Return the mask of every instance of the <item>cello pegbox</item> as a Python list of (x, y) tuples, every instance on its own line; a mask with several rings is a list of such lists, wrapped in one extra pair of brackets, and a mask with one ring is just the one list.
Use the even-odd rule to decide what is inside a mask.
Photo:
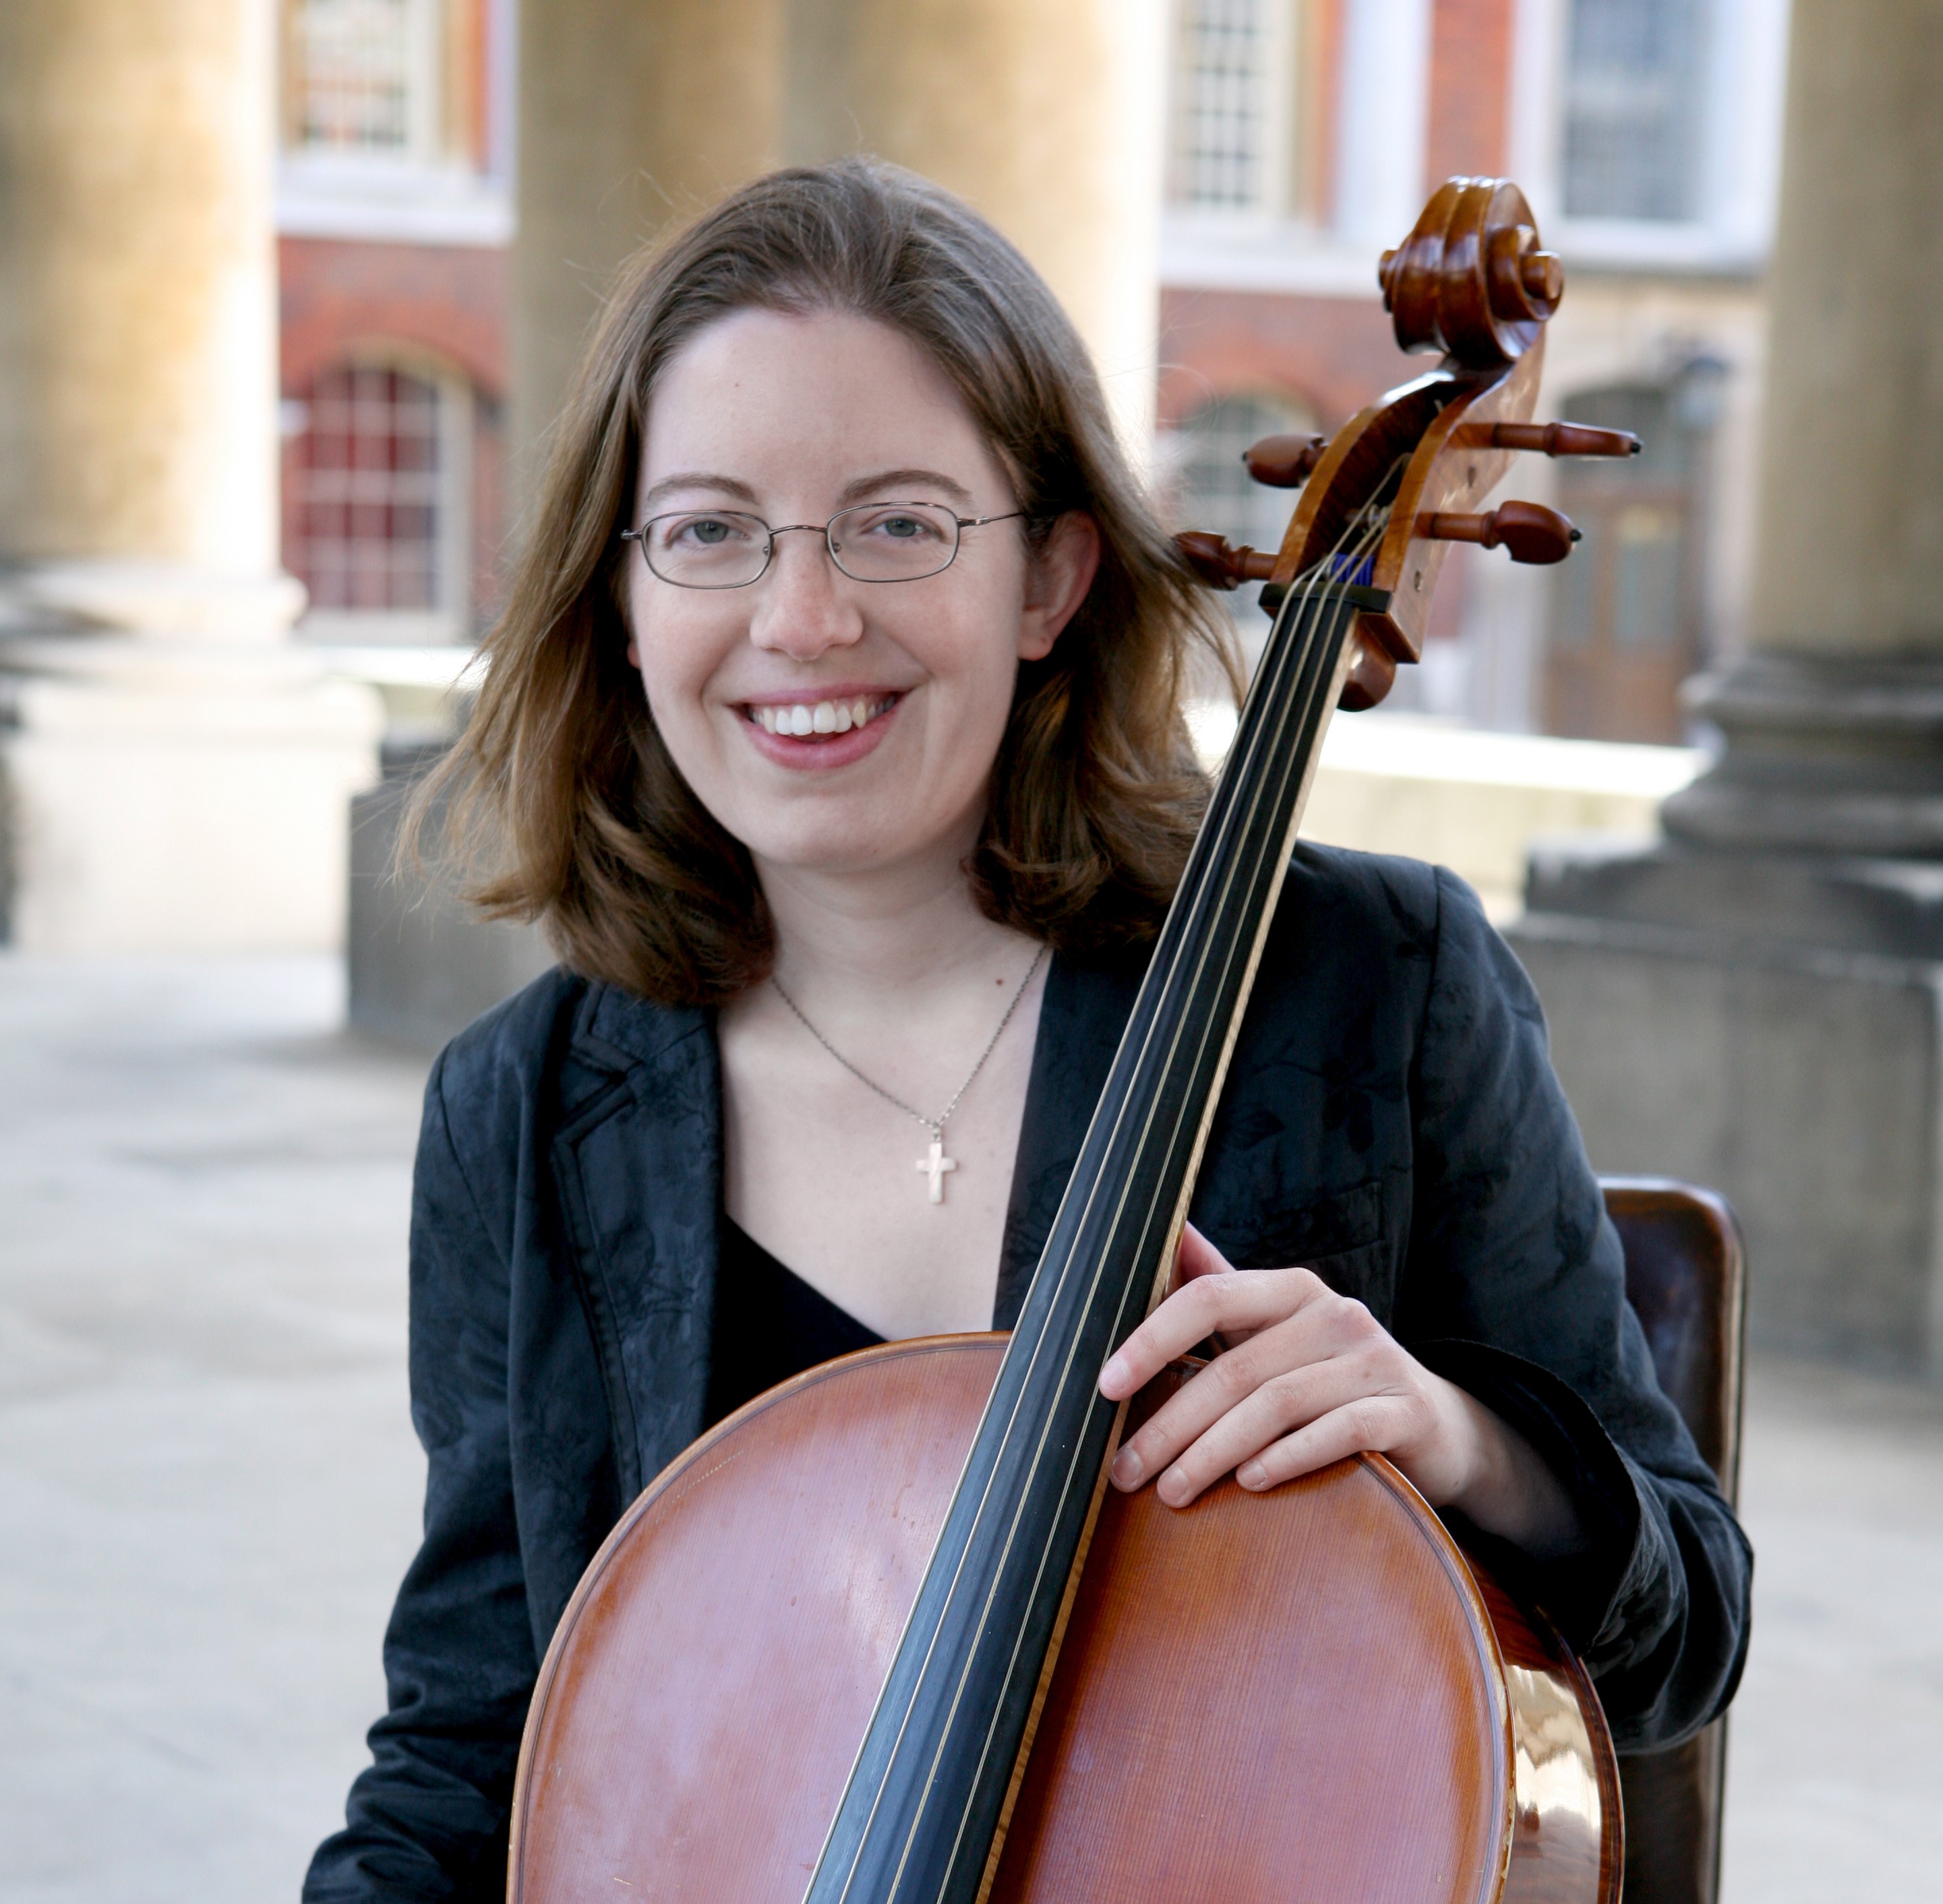
[(1631, 432), (1562, 422), (1547, 423), (1509, 422), (1466, 424), (1456, 433), (1455, 440), (1461, 447), (1532, 452), (1553, 458), (1623, 458), (1639, 454), (1643, 447), (1641, 439)]
[(1251, 479), (1265, 486), (1291, 489), (1300, 487), (1311, 474), (1327, 448), (1328, 439), (1319, 434), (1273, 434), (1249, 446), (1242, 456)]
[(1545, 566), (1564, 560), (1582, 534), (1564, 515), (1542, 505), (1512, 499), (1487, 513), (1427, 512), (1417, 516), (1414, 530), (1417, 536), (1429, 540), (1466, 542), (1490, 548), (1505, 547), (1514, 563)]

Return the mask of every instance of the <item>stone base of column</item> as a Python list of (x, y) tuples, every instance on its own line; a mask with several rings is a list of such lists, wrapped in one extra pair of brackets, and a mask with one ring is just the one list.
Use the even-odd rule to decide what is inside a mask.
[(445, 742), (386, 745), (382, 782), (354, 800), (351, 849), (348, 955), (349, 1018), (358, 1029), (429, 1048), (440, 1046), (471, 1021), (554, 965), (554, 955), (537, 926), (486, 919), (469, 908), (436, 867), (398, 868), (394, 853), (403, 810), (413, 782), (434, 764)]
[(14, 595), (14, 630), (0, 643), (0, 938), (24, 949), (55, 953), (339, 950), (345, 940), (350, 798), (376, 779), (382, 704), (367, 686), (327, 678), (317, 659), (288, 642), (252, 638), (266, 606), (237, 591), (226, 640), (57, 629), (45, 611), (23, 614)]
[(1917, 1371), (1943, 1381), (1943, 671), (1920, 664), (1831, 667), (1760, 659), (1697, 696), (1729, 742), (1721, 764), (1665, 806), (1666, 843), (1644, 852), (1557, 846), (1532, 855), (1524, 917), (1509, 934), (1544, 1002), (1558, 1069), (1601, 1171), (1673, 1175), (1716, 1186), (1733, 1202), (1749, 1233), (1751, 1334), (1768, 1344)]

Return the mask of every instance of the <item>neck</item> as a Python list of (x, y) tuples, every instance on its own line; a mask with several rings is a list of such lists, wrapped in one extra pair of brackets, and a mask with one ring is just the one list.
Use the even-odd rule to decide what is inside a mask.
[(757, 869), (775, 933), (777, 974), (794, 995), (812, 995), (840, 1005), (855, 997), (882, 1000), (887, 991), (909, 1000), (955, 986), (971, 972), (988, 973), (995, 957), (1008, 960), (1029, 944), (1023, 935), (984, 917), (973, 901), (962, 866), (970, 844), (953, 842), (947, 850), (927, 855), (921, 863), (861, 874), (832, 874), (759, 862)]

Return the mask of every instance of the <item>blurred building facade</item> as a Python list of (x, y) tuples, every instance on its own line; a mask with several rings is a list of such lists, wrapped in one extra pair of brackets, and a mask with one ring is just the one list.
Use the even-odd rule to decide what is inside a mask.
[(470, 641), (494, 609), (502, 552), (508, 252), (511, 241), (516, 20), (513, 0), (281, 0), (276, 213), (280, 309), (281, 544), (284, 567), (307, 588), (306, 634), (336, 643), (440, 645)]
[(1176, 0), (1171, 54), (1159, 403), (1162, 455), (1181, 515), (1255, 545), (1278, 535), (1285, 499), (1250, 487), (1236, 459), (1243, 444), (1271, 429), (1330, 428), (1400, 376), (1393, 343), (1374, 291), (1372, 259), (1410, 226), (1429, 185), (1455, 173), (1513, 177), (1526, 189), (1546, 241), (1566, 259), (1569, 290), (1549, 333), (1544, 413), (1635, 430), (1648, 447), (1632, 464), (1521, 467), (1517, 493), (1561, 506), (1586, 533), (1583, 547), (1560, 571), (1521, 570), (1468, 551), (1447, 568), (1426, 665), (1399, 680), (1398, 702), (1485, 726), (1607, 739), (1678, 740), (1680, 681), (1741, 647), (1748, 604), (1764, 320), (1762, 275), (1774, 219), (1788, 0)]

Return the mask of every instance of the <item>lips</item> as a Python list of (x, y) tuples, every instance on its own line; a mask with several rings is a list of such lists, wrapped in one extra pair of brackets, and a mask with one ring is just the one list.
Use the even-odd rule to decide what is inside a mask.
[(867, 726), (889, 710), (898, 696), (882, 694), (809, 702), (749, 704), (746, 710), (747, 717), (768, 734), (800, 739), (816, 739), (843, 735)]

